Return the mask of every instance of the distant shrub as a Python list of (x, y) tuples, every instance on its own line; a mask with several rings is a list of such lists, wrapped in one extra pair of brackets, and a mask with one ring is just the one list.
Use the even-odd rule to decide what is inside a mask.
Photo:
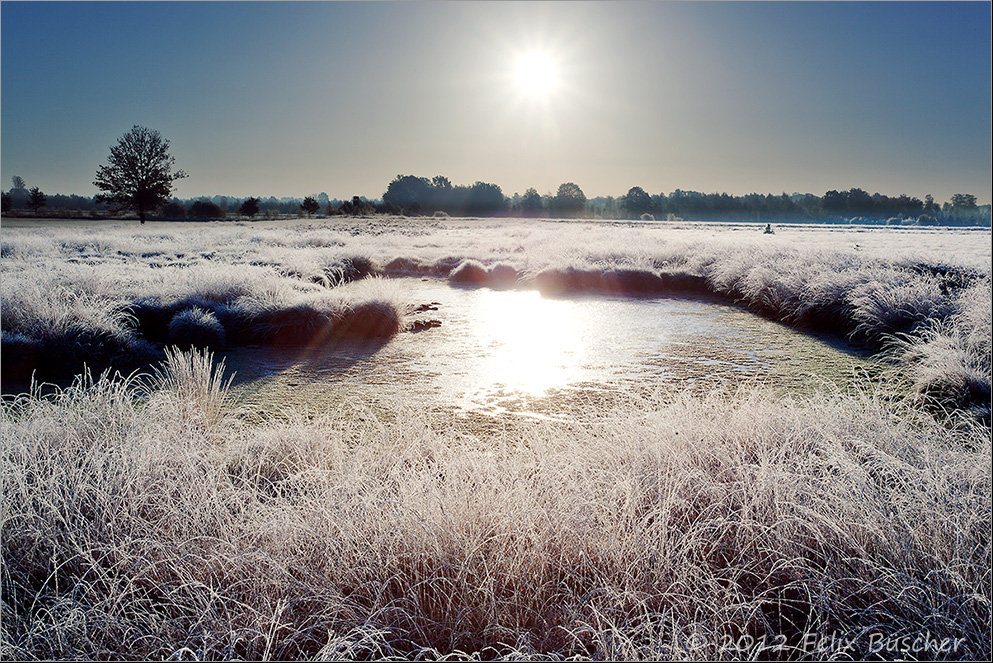
[(225, 343), (225, 330), (213, 312), (197, 307), (192, 307), (178, 312), (173, 316), (168, 328), (168, 335), (169, 343), (184, 351), (192, 348), (216, 350), (223, 350)]
[(308, 217), (317, 213), (320, 209), (320, 205), (314, 197), (307, 196), (301, 204), (300, 208)]
[(938, 220), (934, 216), (925, 214), (918, 217), (916, 223), (921, 226), (934, 226), (938, 225)]
[(371, 203), (362, 199), (358, 196), (353, 196), (351, 201), (343, 201), (340, 206), (336, 209), (329, 203), (326, 209), (329, 214), (358, 215), (369, 215), (376, 211), (375, 206)]
[(162, 207), (159, 217), (165, 219), (182, 220), (187, 218), (187, 212), (185, 207), (181, 204), (177, 202), (170, 202)]
[(239, 214), (243, 216), (252, 217), (259, 213), (260, 207), (259, 208), (260, 199), (257, 197), (250, 197), (242, 203), (239, 209)]
[(449, 218), (450, 216), (447, 212), (440, 210), (433, 212), (433, 217), (440, 218)]
[(639, 217), (643, 221), (654, 221), (655, 219), (654, 215), (653, 215), (649, 213), (644, 213)]
[(192, 203), (188, 213), (189, 217), (200, 219), (222, 219), (226, 216), (224, 210), (218, 205), (210, 201), (199, 200)]

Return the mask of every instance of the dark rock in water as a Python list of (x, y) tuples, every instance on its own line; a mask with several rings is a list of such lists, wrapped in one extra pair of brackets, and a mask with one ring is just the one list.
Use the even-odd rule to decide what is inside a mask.
[(272, 345), (302, 345), (321, 346), (333, 341), (343, 339), (360, 339), (387, 338), (397, 333), (400, 327), (400, 316), (392, 305), (382, 302), (368, 302), (339, 311), (321, 311), (306, 303), (258, 314), (253, 318), (251, 333), (247, 335), (255, 342)]
[(411, 332), (418, 332), (433, 328), (440, 327), (442, 323), (438, 320), (417, 320), (412, 323), (410, 329)]
[(436, 302), (433, 302), (429, 304), (422, 304), (416, 307), (414, 310), (415, 313), (427, 312), (428, 311), (437, 311), (440, 304)]
[(450, 273), (449, 278), (450, 283), (485, 285), (495, 288), (505, 288), (513, 286), (517, 282), (519, 275), (517, 270), (507, 264), (498, 264), (488, 268), (475, 260), (464, 260)]
[(570, 268), (565, 270), (549, 269), (538, 273), (534, 278), (534, 284), (543, 294), (554, 295), (570, 293), (597, 292), (625, 295), (662, 295), (675, 292), (704, 294), (711, 292), (709, 285), (705, 277), (681, 273), (659, 273), (646, 269), (619, 268), (605, 271), (583, 270)]

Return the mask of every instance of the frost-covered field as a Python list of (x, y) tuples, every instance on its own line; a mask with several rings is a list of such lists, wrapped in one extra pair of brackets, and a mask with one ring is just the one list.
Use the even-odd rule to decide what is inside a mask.
[[(482, 656), (696, 659), (867, 657), (986, 658), (991, 653), (990, 230), (780, 226), (768, 236), (758, 226), (458, 219), (341, 219), (290, 223), (4, 224), (0, 236), (4, 382), (89, 366), (139, 367), (165, 359), (156, 377), (84, 381), (51, 396), (26, 395), (3, 404), (2, 603), (0, 654), (7, 658), (195, 658)], [(757, 389), (700, 397), (671, 393), (632, 397), (582, 422), (497, 421), (485, 431), (419, 412), (402, 403), (373, 413), (361, 403), (333, 402), (325, 414), (249, 421), (229, 408), (217, 368), (198, 350), (250, 344), (319, 344), (344, 336), (386, 337), (404, 331), (413, 303), (388, 278), (420, 275), (492, 286), (664, 296), (703, 291), (798, 327), (847, 335), (886, 355), (906, 398), (893, 399), (893, 389), (792, 399)]]
[(875, 348), (901, 348), (918, 392), (966, 408), (988, 401), (990, 230), (974, 230), (787, 226), (768, 236), (753, 225), (379, 218), (307, 222), (110, 224), (4, 226), (0, 245), (4, 380), (26, 382), (34, 372), (43, 380), (78, 372), (85, 363), (97, 372), (108, 366), (131, 369), (160, 358), (162, 343), (213, 348), (245, 344), (324, 343), (338, 336), (390, 336), (403, 328), (410, 304), (401, 292), (376, 278), (345, 294), (334, 286), (370, 276), (424, 275), (464, 282), (539, 289), (549, 293), (583, 290), (655, 295), (708, 292), (774, 319), (804, 328), (846, 335)]

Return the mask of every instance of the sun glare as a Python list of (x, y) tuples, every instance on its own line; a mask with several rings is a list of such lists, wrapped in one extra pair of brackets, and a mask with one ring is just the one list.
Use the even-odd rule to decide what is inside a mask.
[(488, 381), (510, 391), (537, 396), (544, 395), (548, 389), (567, 386), (574, 377), (576, 366), (583, 358), (583, 344), (582, 327), (575, 304), (569, 301), (545, 299), (537, 292), (511, 292), (483, 291), (480, 295), (477, 314), (480, 318), (479, 332), (481, 345), (489, 349), (485, 372)]
[(559, 84), (559, 74), (557, 64), (549, 54), (536, 51), (519, 55), (515, 67), (515, 79), (520, 92), (529, 97), (547, 97), (555, 91)]

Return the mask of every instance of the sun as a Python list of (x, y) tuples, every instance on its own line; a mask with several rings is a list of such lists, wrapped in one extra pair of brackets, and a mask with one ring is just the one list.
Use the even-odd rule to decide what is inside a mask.
[(548, 53), (537, 51), (532, 51), (521, 54), (517, 57), (514, 68), (514, 79), (520, 93), (529, 98), (543, 98), (554, 94), (560, 83), (559, 67), (555, 59)]

